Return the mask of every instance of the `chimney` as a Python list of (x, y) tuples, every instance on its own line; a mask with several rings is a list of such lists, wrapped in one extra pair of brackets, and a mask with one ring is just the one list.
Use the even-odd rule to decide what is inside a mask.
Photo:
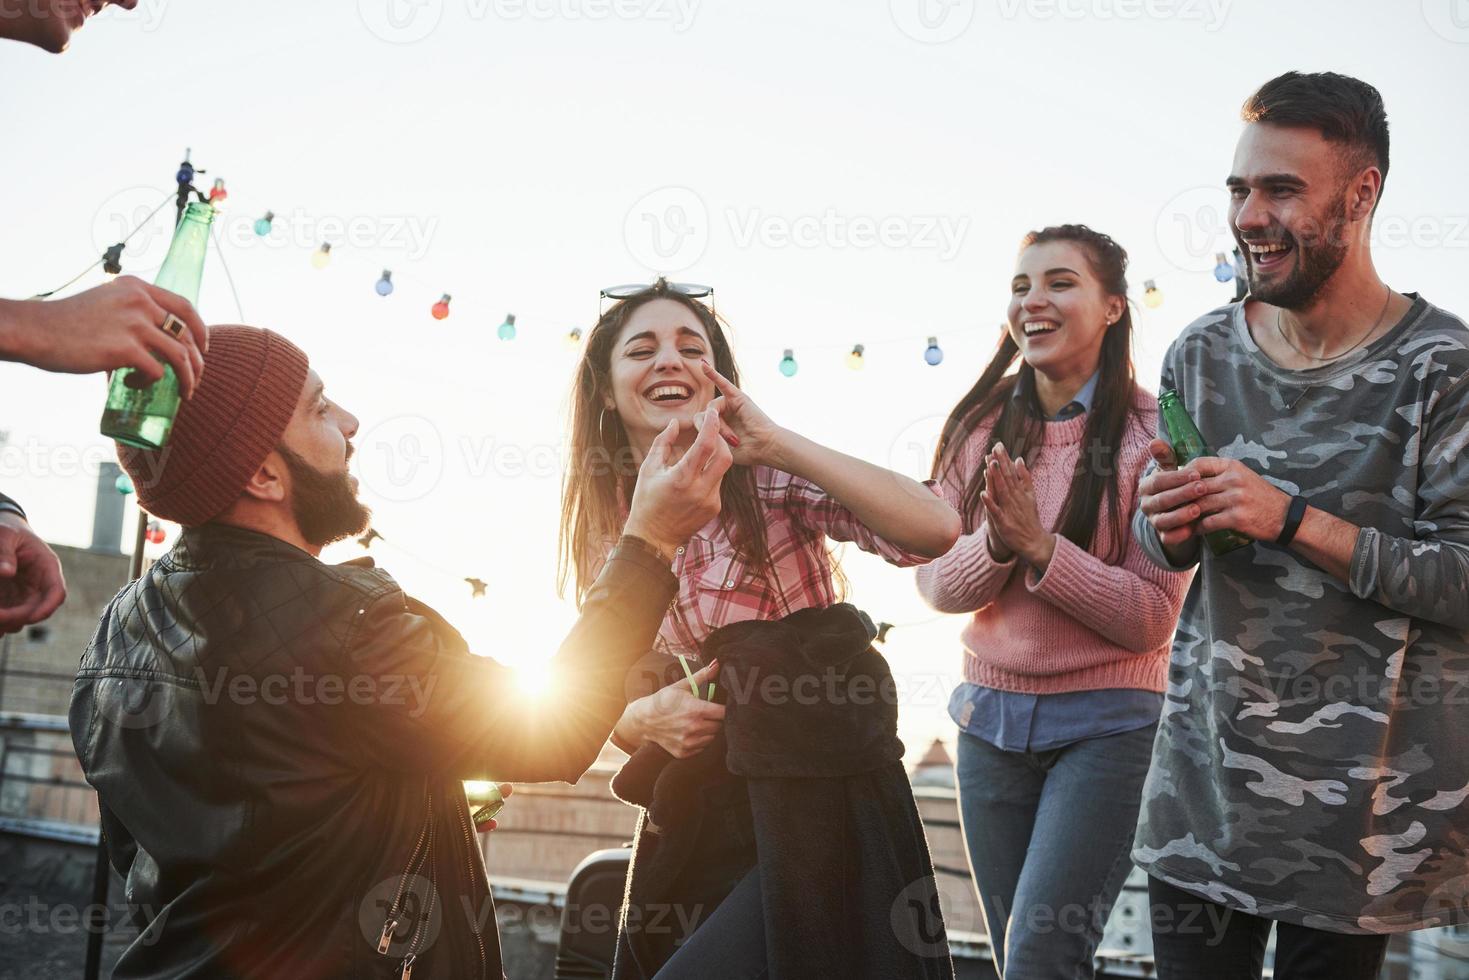
[(97, 484), (91, 550), (111, 554), (120, 554), (125, 500), (124, 495), (117, 491), (116, 482), (122, 472), (118, 464), (110, 461), (100, 463)]

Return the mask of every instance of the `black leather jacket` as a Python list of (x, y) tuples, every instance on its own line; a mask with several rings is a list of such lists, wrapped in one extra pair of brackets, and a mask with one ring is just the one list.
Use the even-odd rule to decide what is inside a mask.
[(470, 655), (461, 636), (432, 610), (408, 597), (385, 571), (359, 564), (330, 566), (278, 539), (238, 528), (210, 525), (185, 531), (174, 549), (110, 603), (80, 664), (69, 716), (74, 745), (101, 803), (103, 833), (142, 931), (117, 962), (115, 978), (384, 977), (447, 978), (503, 977), (493, 907), (460, 780), (575, 781), (594, 760), (625, 705), (623, 680), (632, 662), (649, 648), (677, 583), (665, 564), (633, 538), (621, 542), (583, 603), (582, 615), (558, 652), (553, 700), (529, 700), (497, 661)]

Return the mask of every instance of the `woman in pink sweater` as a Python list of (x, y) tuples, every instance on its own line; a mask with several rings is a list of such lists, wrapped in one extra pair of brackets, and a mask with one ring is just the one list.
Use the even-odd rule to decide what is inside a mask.
[(965, 533), (949, 554), (918, 570), (918, 585), (925, 598), (937, 611), (974, 614), (962, 632), (965, 682), (954, 692), (949, 709), (960, 729), (957, 768), (963, 830), (997, 966), (1003, 980), (1088, 978), (1108, 913), (1131, 867), (1128, 857), (1165, 687), (1169, 649), (1189, 576), (1161, 570), (1146, 558), (1128, 531), (1136, 504), (1136, 487), (1157, 427), (1157, 401), (1137, 385), (1131, 358), (1132, 323), (1126, 296), (1126, 252), (1109, 237), (1081, 225), (1065, 225), (1027, 234), (1016, 263), (1006, 331), (995, 358), (952, 412), (936, 454), (935, 475), (964, 520)]

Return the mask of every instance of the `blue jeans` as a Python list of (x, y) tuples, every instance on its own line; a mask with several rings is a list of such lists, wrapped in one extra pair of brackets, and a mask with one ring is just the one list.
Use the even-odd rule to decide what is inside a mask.
[(1133, 731), (1079, 741), (1059, 749), (1039, 753), (1005, 751), (961, 730), (956, 765), (963, 832), (999, 976), (1008, 980), (1093, 980), (1093, 957), (1110, 911), (1131, 868), (1130, 853), (1157, 723)]

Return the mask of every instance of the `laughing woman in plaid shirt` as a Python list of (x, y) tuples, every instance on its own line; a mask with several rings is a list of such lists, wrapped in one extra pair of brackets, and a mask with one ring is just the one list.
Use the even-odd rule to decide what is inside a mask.
[[(819, 445), (771, 422), (738, 387), (738, 371), (719, 319), (698, 297), (709, 289), (660, 281), (651, 286), (603, 292), (618, 299), (591, 330), (576, 379), (572, 419), (572, 461), (564, 488), (561, 533), (562, 575), (573, 574), (578, 598), (595, 577), (624, 520), (638, 466), (655, 436), (674, 421), (687, 422), (718, 396), (736, 463), (723, 480), (721, 515), (668, 556), (679, 582), (679, 592), (660, 630), (658, 650), (697, 660), (703, 640), (718, 627), (743, 620), (775, 620), (803, 608), (828, 606), (838, 600), (834, 564), (826, 540), (849, 541), (897, 566), (920, 565), (948, 551), (960, 532), (958, 515), (934, 488)], [(644, 697), (629, 703), (613, 739), (627, 750), (651, 740), (679, 759), (695, 754), (714, 737), (723, 719), (724, 706), (699, 700), (685, 684), (681, 696)], [(716, 666), (709, 663), (694, 678), (703, 685)], [(684, 429), (685, 444), (695, 435), (691, 424)]]

